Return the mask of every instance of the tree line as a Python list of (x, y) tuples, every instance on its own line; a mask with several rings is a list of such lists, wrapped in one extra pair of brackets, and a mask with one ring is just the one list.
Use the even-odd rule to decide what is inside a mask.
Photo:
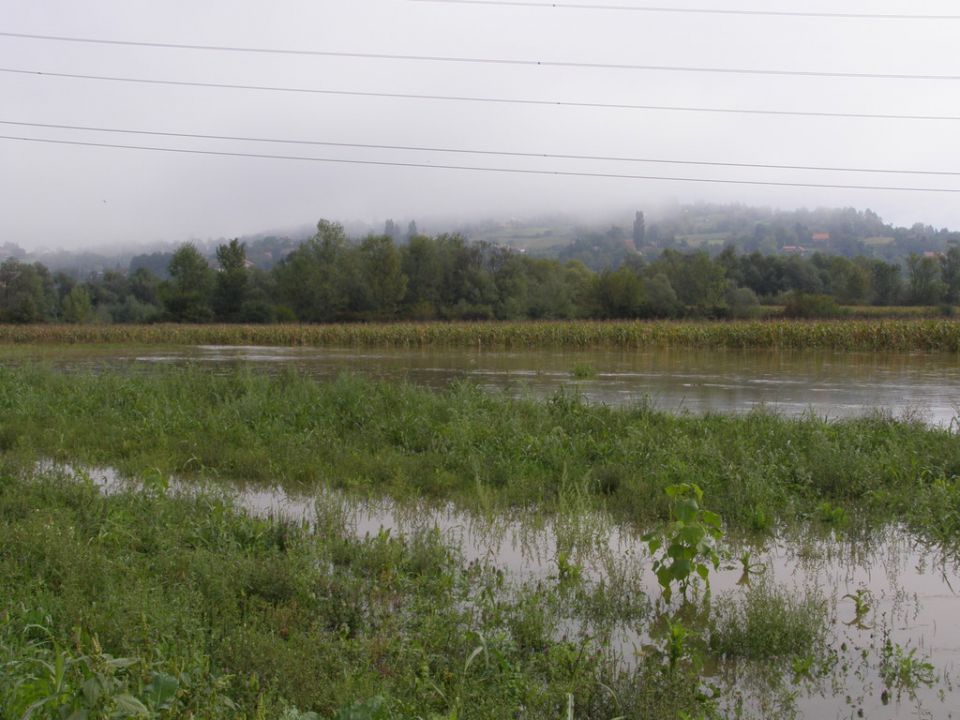
[(314, 234), (267, 271), (248, 262), (245, 245), (237, 239), (216, 247), (215, 264), (190, 243), (180, 246), (169, 260), (166, 279), (142, 266), (130, 272), (111, 269), (81, 282), (62, 272), (54, 274), (41, 264), (9, 259), (0, 264), (0, 322), (250, 322), (340, 322), (405, 320), (750, 317), (759, 303), (784, 304), (796, 314), (826, 314), (837, 305), (931, 305), (960, 303), (960, 245), (952, 244), (941, 254), (910, 254), (904, 267), (878, 259), (817, 254), (809, 257), (737, 253), (731, 246), (712, 258), (708, 253), (664, 250), (651, 260), (630, 250), (616, 269), (595, 272), (579, 261), (538, 258), (488, 243), (471, 243), (460, 235), (373, 235), (351, 242), (341, 225), (321, 219)]

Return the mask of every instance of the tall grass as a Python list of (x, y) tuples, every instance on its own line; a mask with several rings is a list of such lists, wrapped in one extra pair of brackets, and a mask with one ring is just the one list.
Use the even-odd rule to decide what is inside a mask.
[(237, 369), (216, 375), (196, 369), (132, 376), (118, 372), (62, 374), (40, 368), (0, 369), (0, 450), (5, 461), (32, 463), (42, 457), (115, 466), (128, 473), (163, 472), (285, 484), (294, 487), (331, 486), (362, 494), (453, 501), (470, 508), (537, 508), (549, 512), (569, 507), (607, 509), (619, 519), (642, 525), (667, 515), (663, 489), (676, 483), (697, 482), (731, 527), (769, 531), (782, 518), (808, 517), (820, 522), (824, 504), (849, 510), (844, 516), (876, 524), (901, 518), (940, 542), (960, 541), (960, 444), (954, 431), (879, 416), (830, 422), (811, 416), (792, 419), (761, 412), (740, 416), (678, 416), (641, 406), (620, 409), (590, 405), (563, 391), (544, 403), (489, 395), (471, 384), (456, 384), (439, 394), (402, 383), (383, 383), (347, 376), (323, 384), (292, 372), (272, 377)]
[(636, 321), (548, 321), (305, 325), (0, 325), (0, 343), (58, 343), (101, 344), (105, 343), (263, 345), (288, 346), (459, 347), (501, 349), (518, 348), (667, 347), (820, 349), (960, 352), (960, 321), (945, 319), (869, 319), (822, 321), (769, 320), (714, 322)]

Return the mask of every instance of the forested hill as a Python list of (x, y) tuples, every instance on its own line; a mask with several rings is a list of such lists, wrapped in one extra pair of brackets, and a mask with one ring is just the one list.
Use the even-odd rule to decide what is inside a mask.
[[(903, 266), (875, 258), (827, 255), (739, 253), (730, 245), (714, 256), (701, 250), (684, 253), (668, 248), (648, 255), (631, 248), (633, 238), (617, 240), (625, 255), (616, 270), (593, 271), (580, 261), (541, 258), (488, 242), (471, 242), (457, 234), (426, 235), (417, 233), (398, 240), (388, 233), (352, 240), (341, 225), (321, 220), (313, 237), (295, 246), (266, 271), (249, 260), (246, 244), (236, 239), (216, 247), (213, 261), (192, 244), (184, 244), (168, 257), (149, 257), (162, 264), (93, 274), (84, 280), (12, 257), (0, 263), (0, 322), (271, 322), (275, 321), (332, 322), (350, 321), (696, 317), (748, 317), (757, 314), (759, 302), (785, 306), (785, 314), (820, 317), (839, 314), (839, 305), (942, 305), (944, 313), (960, 302), (960, 243), (950, 245), (945, 252), (910, 253)], [(640, 232), (643, 216), (635, 216)]]
[[(371, 234), (387, 235), (399, 246), (425, 229), (430, 235), (457, 234), (469, 241), (514, 250), (535, 257), (579, 261), (594, 271), (617, 268), (636, 251), (649, 260), (668, 248), (682, 252), (703, 251), (713, 256), (730, 246), (740, 254), (789, 255), (810, 258), (814, 253), (878, 259), (903, 265), (911, 254), (944, 253), (951, 244), (960, 244), (960, 232), (918, 223), (906, 228), (886, 223), (872, 210), (860, 211), (852, 208), (781, 211), (740, 205), (698, 204), (666, 209), (640, 209), (589, 221), (562, 215), (473, 222), (432, 221), (420, 230), (414, 220), (388, 220), (383, 225), (347, 224), (344, 230), (356, 242)], [(108, 270), (131, 272), (143, 267), (161, 278), (167, 277), (168, 264), (179, 243), (161, 243), (134, 251), (125, 249), (27, 252), (8, 237), (0, 246), (0, 261), (12, 258), (28, 263), (39, 262), (53, 272), (62, 271), (79, 281)], [(312, 226), (287, 231), (251, 234), (239, 237), (246, 247), (246, 259), (255, 267), (269, 271), (313, 234)], [(229, 238), (191, 242), (203, 255), (213, 261), (217, 247)]]
[(552, 224), (541, 219), (531, 224), (513, 222), (513, 229), (499, 228), (496, 232), (476, 233), (475, 239), (496, 240), (538, 256), (580, 261), (595, 270), (617, 267), (633, 248), (648, 257), (667, 249), (685, 252), (702, 250), (714, 256), (728, 246), (745, 255), (756, 251), (766, 255), (796, 255), (808, 257), (816, 253), (849, 257), (868, 257), (903, 264), (911, 254), (942, 253), (952, 244), (960, 243), (960, 233), (917, 223), (908, 228), (887, 224), (875, 213), (851, 208), (781, 211), (737, 205), (703, 205), (685, 206), (664, 212), (649, 212), (622, 218), (603, 228), (576, 228), (560, 218)]

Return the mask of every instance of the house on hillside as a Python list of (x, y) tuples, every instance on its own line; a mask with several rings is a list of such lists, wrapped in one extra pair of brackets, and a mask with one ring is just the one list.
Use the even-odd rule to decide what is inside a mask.
[(830, 232), (818, 232), (811, 235), (811, 241), (816, 242), (826, 242), (830, 241), (831, 237)]

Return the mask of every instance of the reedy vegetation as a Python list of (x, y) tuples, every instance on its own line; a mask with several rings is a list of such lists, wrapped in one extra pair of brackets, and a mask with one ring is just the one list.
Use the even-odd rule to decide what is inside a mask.
[(668, 414), (643, 405), (620, 409), (588, 405), (565, 391), (545, 403), (492, 396), (469, 384), (456, 384), (439, 394), (402, 383), (381, 383), (350, 376), (320, 383), (291, 372), (270, 377), (239, 369), (216, 374), (197, 369), (130, 375), (117, 372), (61, 374), (40, 367), (0, 370), (0, 446), (8, 462), (33, 463), (40, 457), (113, 466), (134, 476), (157, 472), (279, 483), (296, 488), (332, 487), (367, 495), (452, 501), (473, 510), (535, 507), (547, 513), (564, 507), (573, 499), (643, 528), (651, 521), (670, 517), (665, 488), (694, 479), (731, 529), (771, 531), (782, 519), (823, 516), (817, 507), (848, 508), (851, 512), (829, 514), (836, 524), (901, 520), (932, 540), (953, 544), (960, 536), (960, 448), (955, 431), (882, 416), (830, 422), (810, 416), (793, 419), (760, 412), (740, 416)]
[(815, 321), (783, 320), (703, 322), (653, 321), (558, 321), (492, 322), (244, 325), (240, 324), (69, 325), (0, 325), (0, 344), (149, 344), (194, 345), (204, 344), (326, 347), (456, 347), (476, 349), (559, 348), (617, 348), (632, 349), (670, 347), (699, 348), (812, 349), (835, 350), (960, 352), (960, 322), (946, 319), (863, 319), (859, 320)]

